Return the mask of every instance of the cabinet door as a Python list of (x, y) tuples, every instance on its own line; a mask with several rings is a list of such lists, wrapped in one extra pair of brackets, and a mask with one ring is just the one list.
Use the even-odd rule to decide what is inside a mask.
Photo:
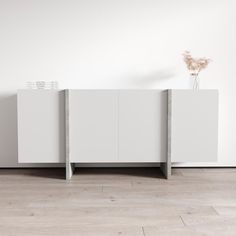
[(86, 163), (93, 162), (117, 162), (117, 116), (118, 118), (117, 109), (117, 92), (112, 90), (69, 90), (69, 141), (70, 145), (69, 150), (70, 162)]
[(169, 90), (169, 135), (170, 141), (169, 152), (171, 156), (171, 162), (209, 162), (217, 160), (218, 128), (218, 91), (214, 90), (201, 90), (197, 91), (187, 90)]
[(119, 162), (162, 162), (166, 161), (166, 157), (167, 145), (166, 141), (167, 127), (167, 93), (159, 90), (125, 90), (121, 91), (120, 90), (119, 99)]
[(18, 110), (18, 160), (22, 163), (56, 163), (65, 162), (65, 146), (64, 129), (65, 125), (64, 118), (64, 91), (50, 90), (18, 90), (18, 104), (17, 108)]

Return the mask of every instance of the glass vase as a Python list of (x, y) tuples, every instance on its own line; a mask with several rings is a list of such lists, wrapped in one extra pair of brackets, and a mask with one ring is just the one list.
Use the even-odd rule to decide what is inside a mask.
[(199, 76), (194, 74), (192, 76), (191, 74), (193, 85), (192, 86), (193, 90), (199, 90), (200, 82)]

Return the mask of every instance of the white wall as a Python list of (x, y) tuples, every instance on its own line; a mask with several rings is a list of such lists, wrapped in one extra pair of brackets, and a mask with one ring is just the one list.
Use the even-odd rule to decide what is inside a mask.
[(212, 58), (213, 62), (201, 75), (201, 88), (218, 88), (220, 93), (219, 133), (219, 161), (217, 165), (236, 165), (236, 147), (235, 143), (236, 123), (236, 95), (235, 91), (236, 85), (236, 29), (235, 25), (236, 19), (236, 1), (232, 0), (71, 0), (0, 0), (0, 166), (17, 166), (16, 89), (25, 87), (25, 82), (33, 80), (58, 80), (61, 88), (182, 88), (190, 88), (190, 80), (181, 56), (183, 50), (190, 50), (195, 56), (206, 56)]

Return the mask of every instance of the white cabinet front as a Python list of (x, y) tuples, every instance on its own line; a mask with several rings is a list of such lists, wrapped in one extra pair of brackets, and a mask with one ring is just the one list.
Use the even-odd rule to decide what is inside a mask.
[(167, 93), (159, 90), (121, 90), (119, 96), (119, 162), (162, 162), (166, 161), (166, 152), (167, 114)]
[(172, 162), (213, 162), (217, 160), (218, 134), (218, 90), (201, 90), (197, 91), (187, 90), (171, 90), (169, 93), (169, 136), (170, 140), (169, 145), (169, 152)]
[(64, 91), (50, 90), (19, 90), (17, 99), (18, 119), (18, 161), (21, 163), (58, 163), (65, 162), (65, 129), (64, 112), (65, 114), (64, 105)]
[(70, 162), (87, 163), (92, 162), (96, 163), (101, 162), (119, 162), (123, 163), (132, 162), (166, 162), (166, 144), (167, 124), (167, 92), (156, 90), (69, 90), (68, 102), (69, 106), (68, 110), (69, 112), (69, 156)]
[(117, 91), (91, 90), (69, 90), (69, 154), (71, 162), (86, 163), (92, 162), (96, 163), (101, 162), (117, 162)]

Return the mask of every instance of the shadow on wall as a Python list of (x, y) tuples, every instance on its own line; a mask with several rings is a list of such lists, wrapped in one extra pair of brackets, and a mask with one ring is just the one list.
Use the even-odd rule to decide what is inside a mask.
[(166, 81), (171, 79), (176, 76), (175, 70), (172, 68), (165, 68), (167, 69), (163, 69), (156, 71), (152, 72), (152, 73), (140, 75), (134, 76), (128, 79), (128, 80), (131, 84), (136, 86), (140, 88), (155, 88), (155, 86)]
[(16, 94), (0, 94), (0, 160), (1, 166), (7, 165), (10, 163), (17, 163), (17, 98)]

